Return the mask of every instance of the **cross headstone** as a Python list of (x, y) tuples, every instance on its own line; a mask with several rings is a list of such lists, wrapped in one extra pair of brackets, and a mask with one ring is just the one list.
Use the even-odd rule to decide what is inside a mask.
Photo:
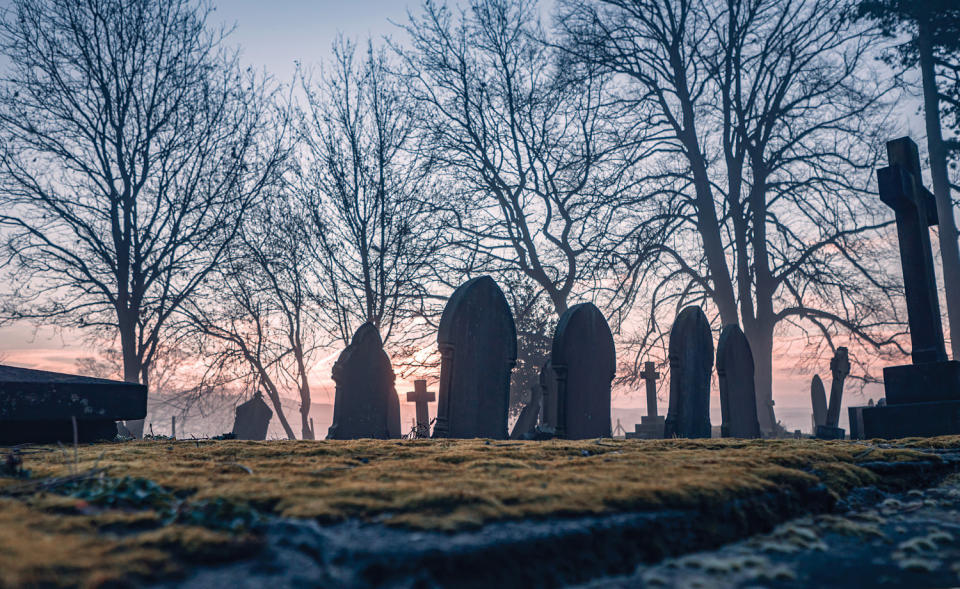
[(713, 365), (713, 341), (709, 322), (699, 306), (688, 306), (680, 312), (671, 329), (668, 351), (670, 370), (670, 393), (669, 406), (665, 424), (665, 437), (700, 438), (710, 438), (712, 433), (709, 414), (711, 373)]
[(579, 439), (611, 437), (610, 413), (611, 401), (611, 385), (616, 371), (616, 355), (612, 333), (601, 311), (591, 303), (581, 303), (568, 308), (558, 321), (552, 347), (550, 360), (556, 379), (557, 401), (557, 416), (556, 433), (559, 438)]
[(760, 438), (761, 434), (758, 418), (755, 385), (755, 366), (749, 342), (738, 325), (731, 324), (724, 327), (718, 340), (716, 362), (719, 385), (722, 421), (721, 430), (721, 437), (744, 438)]
[(333, 421), (328, 431), (327, 439), (352, 439), (367, 438), (388, 439), (400, 436), (399, 400), (394, 387), (395, 378), (390, 360), (385, 351), (377, 328), (369, 321), (358, 328), (350, 343), (340, 355), (332, 369), (332, 378), (336, 384)]
[(235, 439), (242, 440), (254, 440), (261, 441), (266, 439), (269, 425), (273, 412), (264, 400), (261, 392), (257, 391), (251, 399), (236, 408), (233, 432)]
[(830, 368), (832, 377), (830, 397), (825, 424), (817, 427), (816, 434), (818, 438), (827, 439), (844, 439), (845, 431), (838, 427), (841, 407), (844, 382), (850, 371), (850, 365), (847, 347), (838, 347), (830, 363)]
[(0, 365), (0, 444), (74, 442), (73, 419), (77, 422), (78, 441), (114, 440), (118, 431), (118, 421), (144, 419), (147, 409), (147, 387), (138, 384)]
[(414, 380), (414, 391), (407, 393), (406, 401), (416, 403), (416, 438), (429, 438), (430, 429), (428, 403), (436, 400), (435, 392), (427, 390), (427, 381), (422, 379)]
[(635, 425), (635, 431), (625, 435), (627, 439), (664, 439), (665, 417), (658, 415), (656, 382), (660, 375), (656, 370), (655, 363), (651, 361), (646, 361), (640, 375), (645, 382), (647, 410), (647, 415), (641, 416), (641, 423)]
[(503, 439), (507, 438), (507, 419), (509, 407), (510, 374), (517, 360), (517, 335), (512, 313), (504, 295), (493, 279), (487, 275), (464, 282), (451, 296), (441, 317), (438, 332), (438, 346), (441, 356), (441, 373), (438, 398), (438, 412), (433, 434), (434, 438), (482, 438)]
[(815, 433), (818, 426), (826, 425), (827, 413), (827, 402), (825, 390), (823, 383), (819, 375), (813, 375), (811, 382), (811, 391), (813, 431)]

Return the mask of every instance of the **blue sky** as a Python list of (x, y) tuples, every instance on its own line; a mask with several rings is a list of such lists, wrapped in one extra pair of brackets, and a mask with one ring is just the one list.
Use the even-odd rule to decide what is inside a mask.
[(294, 71), (294, 60), (301, 60), (306, 66), (317, 65), (330, 55), (330, 48), (339, 31), (349, 38), (363, 40), (370, 36), (379, 38), (385, 35), (402, 36), (402, 32), (394, 23), (405, 23), (408, 9), (417, 10), (421, 1), (389, 0), (220, 0), (212, 17), (213, 21), (236, 26), (229, 40), (231, 45), (240, 46), (243, 60), (258, 69), (264, 69), (279, 81), (289, 81)]

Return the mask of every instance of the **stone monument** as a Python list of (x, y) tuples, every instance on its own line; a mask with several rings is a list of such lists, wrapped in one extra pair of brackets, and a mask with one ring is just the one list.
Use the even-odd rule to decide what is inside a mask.
[(751, 349), (748, 341), (739, 326), (731, 324), (724, 327), (718, 340), (716, 362), (719, 385), (722, 421), (721, 430), (721, 438), (760, 438), (761, 434), (757, 411), (757, 402), (755, 388), (755, 367)]
[(671, 329), (668, 351), (670, 367), (670, 395), (668, 412), (665, 422), (665, 438), (710, 438), (712, 433), (709, 413), (710, 393), (710, 382), (713, 364), (713, 347), (712, 334), (709, 323), (701, 308), (697, 306), (688, 306), (680, 312)]

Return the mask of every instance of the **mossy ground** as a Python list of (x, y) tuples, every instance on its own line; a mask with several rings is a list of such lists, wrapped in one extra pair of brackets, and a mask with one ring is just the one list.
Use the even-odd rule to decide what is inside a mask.
[[(249, 508), (264, 516), (312, 518), (326, 524), (351, 518), (419, 529), (461, 530), (495, 520), (595, 514), (670, 508), (712, 509), (734, 499), (780, 489), (802, 491), (821, 484), (839, 497), (853, 487), (885, 483), (862, 463), (913, 461), (928, 456), (903, 444), (891, 448), (860, 443), (805, 440), (749, 441), (706, 440), (620, 441), (613, 440), (521, 442), (475, 440), (320, 441), (319, 442), (158, 441), (84, 446), (77, 454), (57, 448), (25, 454), (23, 467), (31, 471), (30, 479), (0, 478), (0, 586), (100, 584), (113, 580), (175, 574), (192, 563), (241, 557), (257, 547), (257, 532), (245, 526), (218, 525), (218, 518), (232, 518)], [(110, 480), (151, 481), (159, 486), (121, 485), (132, 499), (110, 504), (70, 490), (31, 491), (31, 483), (94, 468)], [(960, 448), (960, 437), (914, 443), (923, 448)], [(160, 508), (150, 502), (154, 486), (165, 493)]]

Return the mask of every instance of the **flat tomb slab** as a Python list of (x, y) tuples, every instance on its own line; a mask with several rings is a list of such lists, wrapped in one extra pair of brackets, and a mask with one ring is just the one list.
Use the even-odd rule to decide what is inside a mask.
[(103, 420), (128, 420), (145, 418), (147, 407), (147, 389), (145, 385), (0, 365), (0, 424), (5, 422), (52, 421), (68, 420), (75, 416), (78, 421)]
[(887, 367), (883, 369), (884, 383), (887, 405), (893, 405), (907, 403), (920, 403), (940, 401), (960, 401), (960, 361), (945, 361)]

